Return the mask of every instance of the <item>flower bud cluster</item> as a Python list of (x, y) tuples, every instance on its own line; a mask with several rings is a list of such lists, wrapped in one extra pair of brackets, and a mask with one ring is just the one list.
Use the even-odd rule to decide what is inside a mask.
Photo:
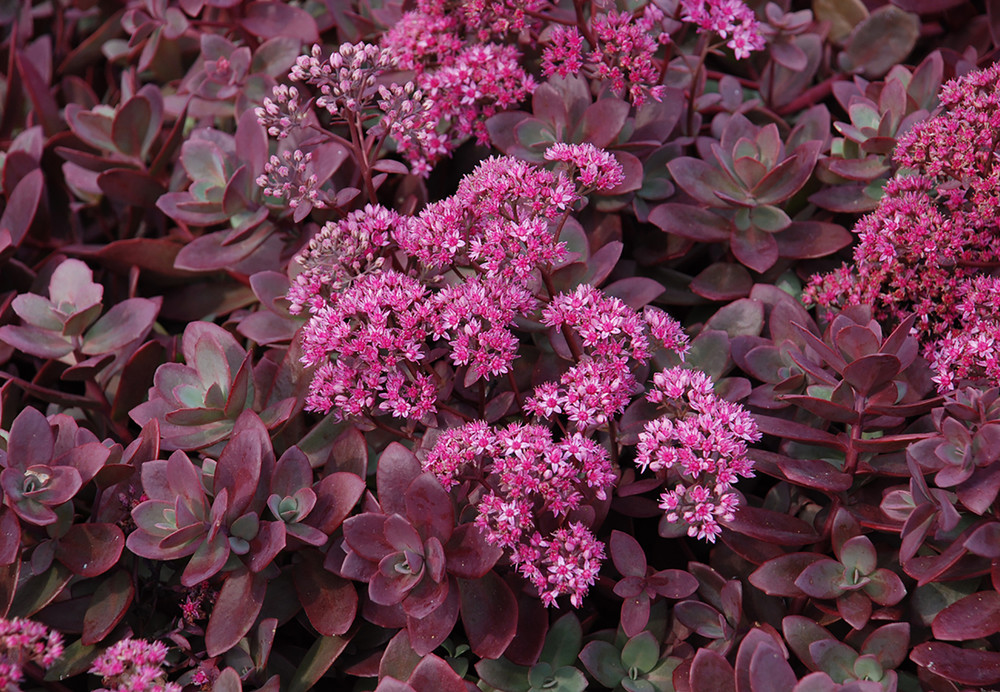
[(318, 88), (321, 94), (316, 101), (317, 106), (335, 115), (344, 111), (359, 112), (370, 106), (372, 100), (377, 93), (376, 79), (384, 72), (395, 68), (396, 61), (391, 51), (368, 43), (344, 43), (324, 61), (321, 57), (322, 51), (319, 45), (314, 45), (309, 54), (298, 57), (289, 74), (290, 80), (303, 82)]
[(296, 149), (292, 151), (283, 151), (280, 157), (273, 154), (264, 165), (264, 173), (257, 178), (256, 182), (263, 190), (264, 195), (286, 200), (289, 207), (294, 209), (305, 203), (321, 209), (327, 206), (325, 197), (318, 188), (318, 178), (311, 170), (312, 154)]
[(298, 88), (282, 84), (274, 87), (272, 91), (273, 98), (265, 97), (262, 106), (254, 109), (259, 123), (266, 128), (269, 135), (283, 140), (296, 128), (300, 126), (308, 112), (301, 102)]

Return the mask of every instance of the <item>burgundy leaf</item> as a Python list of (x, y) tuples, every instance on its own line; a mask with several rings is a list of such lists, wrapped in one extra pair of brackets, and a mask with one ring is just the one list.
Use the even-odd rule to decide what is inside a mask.
[(803, 520), (778, 512), (761, 508), (756, 508), (745, 504), (740, 506), (734, 519), (726, 524), (727, 529), (767, 542), (788, 545), (808, 545), (819, 541), (820, 537), (810, 525)]
[(963, 641), (988, 637), (1000, 631), (1000, 595), (995, 591), (985, 591), (969, 595), (951, 604), (939, 612), (932, 623), (932, 630), (935, 637), (942, 640)]
[(223, 488), (228, 491), (229, 503), (226, 517), (231, 523), (247, 510), (257, 491), (266, 457), (273, 454), (269, 434), (257, 414), (250, 410), (243, 412), (237, 420), (233, 430), (233, 434), (219, 456), (214, 473), (214, 490), (217, 495)]
[(427, 472), (419, 476), (411, 482), (405, 493), (406, 515), (420, 528), (425, 540), (432, 537), (447, 543), (454, 529), (454, 511), (449, 494), (442, 488), (434, 473)]
[(918, 665), (925, 667), (935, 674), (962, 685), (985, 686), (1000, 683), (1000, 653), (961, 648), (940, 642), (926, 642), (916, 646), (910, 653), (910, 659)]
[(585, 111), (579, 125), (580, 135), (578, 139), (589, 142), (599, 148), (605, 148), (615, 140), (624, 125), (631, 108), (627, 102), (616, 98), (602, 98), (588, 107)]
[(125, 616), (135, 596), (135, 588), (129, 570), (119, 569), (108, 578), (101, 581), (92, 597), (83, 621), (82, 641), (84, 645), (93, 645), (104, 639)]
[[(412, 647), (419, 655), (424, 656), (440, 646), (443, 639), (453, 631), (458, 618), (460, 609), (464, 612), (465, 608), (461, 604), (458, 588), (449, 588), (446, 599), (443, 604), (426, 617), (419, 619), (407, 617), (406, 626), (409, 633)], [(516, 611), (514, 615), (516, 621)]]
[(706, 648), (701, 648), (697, 652), (691, 665), (690, 674), (690, 683), (692, 692), (736, 692), (735, 671), (725, 658), (718, 653)]
[(319, 559), (308, 557), (292, 571), (296, 592), (310, 622), (320, 634), (328, 636), (343, 634), (347, 632), (354, 620), (358, 603), (357, 593), (352, 583), (324, 569)]
[(135, 298), (126, 300), (116, 304), (84, 334), (84, 343), (81, 350), (84, 354), (93, 355), (108, 353), (122, 348), (132, 342), (145, 337), (155, 320), (163, 299), (158, 296), (153, 299)]
[(95, 577), (111, 569), (117, 562), (125, 545), (125, 537), (120, 528), (114, 524), (98, 523), (74, 524), (56, 543), (56, 558), (65, 565), (76, 575), (83, 577)]
[(726, 219), (708, 210), (686, 204), (676, 203), (665, 203), (654, 208), (649, 215), (649, 221), (664, 231), (683, 237), (702, 242), (721, 242), (729, 239), (732, 232), (731, 223)]
[(423, 658), (413, 671), (408, 680), (409, 685), (418, 692), (467, 692), (467, 688), (461, 677), (457, 674), (447, 662), (437, 656), (431, 655)]
[(143, 146), (146, 134), (148, 129), (158, 130), (160, 124), (153, 119), (154, 112), (152, 103), (144, 96), (136, 95), (123, 104), (113, 118), (111, 131), (112, 139), (118, 151), (128, 157), (137, 159), (143, 155)]
[(473, 522), (459, 525), (455, 530), (444, 549), (447, 555), (447, 569), (451, 574), (464, 579), (478, 579), (484, 576), (502, 556), (503, 552), (498, 546), (491, 546), (486, 540), (481, 530)]
[(838, 611), (843, 619), (856, 630), (862, 630), (870, 620), (873, 609), (872, 601), (863, 593), (856, 591), (850, 591), (838, 596), (836, 602)]
[(743, 191), (733, 183), (731, 179), (703, 160), (689, 157), (680, 157), (671, 161), (667, 165), (668, 170), (676, 183), (686, 192), (699, 202), (714, 207), (724, 207), (716, 191), (722, 192), (734, 197), (743, 197)]
[(994, 521), (978, 527), (968, 538), (964, 544), (965, 548), (971, 553), (985, 557), (994, 560), (1000, 559), (1000, 522)]
[(861, 648), (861, 653), (874, 655), (885, 670), (897, 669), (904, 661), (910, 642), (910, 624), (906, 622), (897, 622), (885, 625), (879, 628), (866, 639)]
[(623, 577), (633, 576), (642, 578), (646, 576), (647, 563), (645, 553), (637, 540), (628, 534), (614, 529), (611, 535), (609, 546), (612, 559), (616, 568)]
[(482, 578), (475, 580), (459, 579), (459, 589), (461, 596), (461, 612), (463, 625), (473, 652), (483, 658), (498, 658), (512, 641), (517, 631), (517, 602), (509, 586), (495, 572), (490, 572)]
[(750, 583), (765, 593), (772, 596), (795, 597), (805, 594), (795, 582), (806, 568), (825, 557), (818, 553), (792, 553), (768, 560), (748, 576)]
[(24, 353), (42, 358), (51, 359), (61, 358), (71, 353), (73, 349), (72, 344), (58, 333), (32, 326), (5, 325), (0, 328), (0, 342), (3, 342)]
[(778, 250), (781, 257), (798, 259), (809, 259), (825, 257), (849, 245), (853, 239), (853, 235), (840, 225), (816, 221), (793, 221), (789, 227), (774, 236), (778, 246)]
[(13, 191), (9, 194), (6, 205), (0, 217), (0, 232), (7, 231), (10, 235), (10, 243), (15, 247), (20, 245), (34, 219), (45, 188), (44, 177), (40, 168), (32, 171), (19, 181)]
[(745, 297), (753, 287), (753, 280), (746, 268), (739, 264), (728, 262), (717, 262), (702, 270), (692, 281), (689, 286), (693, 292), (707, 299), (717, 301), (725, 301)]
[(768, 270), (777, 262), (779, 255), (778, 245), (774, 235), (751, 226), (748, 230), (733, 234), (730, 244), (733, 254), (742, 264), (755, 271), (762, 273)]
[(14, 420), (10, 428), (7, 446), (7, 461), (8, 467), (24, 469), (36, 465), (46, 465), (51, 462), (54, 449), (55, 439), (48, 421), (44, 415), (33, 407), (26, 407)]
[(240, 570), (229, 575), (224, 582), (213, 607), (205, 635), (205, 645), (208, 656), (218, 656), (234, 647), (251, 628), (259, 613), (267, 590), (267, 580), (261, 574), (253, 574), (245, 570)]
[(629, 277), (614, 282), (603, 289), (608, 296), (619, 298), (632, 309), (639, 310), (653, 301), (663, 293), (665, 287), (657, 281), (646, 277)]
[(9, 508), (5, 506), (0, 506), (0, 566), (13, 564), (17, 557), (21, 542), (20, 524), (15, 513)]
[(352, 550), (365, 559), (374, 562), (378, 562), (388, 554), (396, 552), (392, 546), (387, 541), (384, 534), (384, 528), (387, 517), (381, 514), (371, 513), (365, 513), (347, 519), (343, 524), (345, 540)]
[(421, 474), (421, 464), (414, 454), (398, 442), (392, 442), (382, 453), (379, 458), (376, 474), (378, 496), (385, 512), (405, 514), (406, 506), (404, 498), (407, 489), (413, 480)]
[(244, 9), (243, 17), (240, 21), (241, 26), (251, 34), (266, 39), (270, 39), (280, 35), (294, 38), (302, 44), (310, 45), (319, 41), (319, 35), (315, 19), (306, 10), (281, 2), (266, 0), (258, 0), (248, 4)]
[(837, 437), (827, 432), (808, 425), (756, 413), (755, 418), (759, 430), (763, 433), (777, 436), (777, 437), (815, 444), (836, 449), (843, 449), (843, 442)]

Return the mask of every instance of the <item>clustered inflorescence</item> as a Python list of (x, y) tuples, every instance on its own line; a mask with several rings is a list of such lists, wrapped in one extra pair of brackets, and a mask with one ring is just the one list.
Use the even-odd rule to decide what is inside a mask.
[(61, 655), (63, 651), (62, 637), (59, 633), (33, 621), (20, 618), (7, 619), (0, 617), (0, 690), (20, 690), (19, 685), (23, 679), (23, 667), (30, 662), (37, 664), (46, 668), (53, 664)]
[[(423, 462), (446, 489), (468, 482), (484, 487), (476, 499), (477, 523), (490, 543), (500, 547), (548, 605), (565, 594), (577, 605), (595, 580), (604, 557), (604, 547), (577, 512), (585, 499), (605, 500), (617, 477), (608, 449), (596, 440), (644, 389), (636, 376), (660, 347), (684, 356), (688, 341), (679, 324), (660, 309), (648, 307), (641, 313), (588, 283), (555, 295), (544, 281), (568, 254), (558, 234), (574, 206), (590, 191), (612, 189), (623, 181), (622, 167), (612, 155), (589, 144), (558, 144), (547, 149), (544, 158), (557, 164), (554, 171), (508, 157), (487, 159), (461, 181), (456, 193), (409, 217), (372, 205), (325, 226), (298, 258), (301, 268), (288, 295), (293, 313), (308, 312), (311, 317), (302, 332), (303, 362), (316, 368), (307, 402), (309, 409), (346, 417), (385, 415), (431, 425), (438, 410), (439, 390), (447, 383), (436, 360), (444, 358), (467, 386), (509, 374), (522, 344), (514, 328), (518, 319), (536, 320), (564, 343), (572, 362), (556, 381), (543, 382), (521, 401), (524, 411), (540, 421), (495, 428), (480, 420), (443, 431)], [(669, 403), (656, 444), (696, 444), (700, 461), (679, 463), (674, 476), (663, 452), (639, 464), (675, 484), (663, 499), (670, 523), (680, 524), (692, 535), (714, 541), (721, 521), (731, 518), (737, 497), (727, 491), (737, 476), (751, 475), (744, 442), (756, 440), (756, 429), (743, 408), (714, 397), (708, 377), (685, 369), (657, 374), (651, 400)], [(664, 395), (665, 378), (691, 377), (698, 390)], [(664, 421), (676, 420), (680, 437), (663, 436)], [(553, 424), (564, 432), (554, 437)]]
[(98, 657), (91, 666), (90, 673), (101, 676), (105, 687), (99, 688), (98, 692), (180, 692), (181, 687), (175, 683), (167, 682), (162, 669), (168, 650), (162, 642), (150, 642), (140, 639), (126, 638), (114, 644)]
[(1000, 305), (997, 280), (986, 272), (1000, 261), (996, 230), (1000, 217), (996, 201), (1000, 177), (995, 151), (1000, 139), (1000, 68), (996, 65), (949, 82), (941, 92), (942, 113), (917, 124), (900, 138), (895, 157), (904, 170), (887, 184), (878, 210), (860, 220), (855, 230), (859, 237), (852, 264), (813, 279), (805, 297), (825, 307), (870, 303), (882, 319), (898, 320), (915, 311), (919, 335), (927, 356), (937, 371), (935, 379), (941, 392), (951, 390), (965, 379), (984, 378), (994, 384), (1000, 382), (1000, 370), (996, 338), (1000, 333), (996, 317)]

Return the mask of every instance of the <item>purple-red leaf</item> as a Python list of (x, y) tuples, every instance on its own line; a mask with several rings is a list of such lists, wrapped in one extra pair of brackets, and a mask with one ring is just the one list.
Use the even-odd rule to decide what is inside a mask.
[(310, 622), (319, 633), (327, 636), (340, 635), (347, 632), (354, 620), (358, 603), (358, 596), (352, 583), (324, 569), (319, 559), (310, 557), (293, 569), (292, 573), (296, 592)]
[(124, 617), (134, 598), (135, 590), (131, 575), (127, 570), (119, 569), (108, 578), (102, 580), (93, 595), (84, 617), (82, 639), (83, 645), (92, 645), (104, 639)]
[(918, 665), (925, 667), (935, 674), (962, 685), (983, 686), (1000, 683), (1000, 653), (970, 649), (965, 649), (939, 642), (925, 642), (915, 647), (910, 654), (910, 659)]
[(463, 625), (473, 652), (479, 657), (494, 659), (500, 656), (513, 639), (517, 631), (518, 615), (517, 602), (509, 586), (495, 572), (489, 572), (483, 578), (475, 580), (459, 580), (459, 590), (461, 597), (461, 613)]
[(44, 177), (40, 169), (36, 169), (24, 176), (10, 194), (0, 219), (0, 231), (7, 231), (10, 235), (10, 242), (14, 247), (19, 246), (35, 217), (44, 189)]
[(995, 591), (983, 591), (964, 597), (940, 611), (932, 622), (932, 632), (937, 639), (963, 641), (988, 637), (1000, 631), (1000, 595)]
[(114, 524), (100, 523), (74, 524), (63, 537), (59, 539), (56, 548), (56, 558), (65, 565), (76, 575), (84, 577), (95, 577), (111, 569), (117, 562), (125, 545), (125, 538), (121, 529)]
[(633, 576), (642, 578), (646, 577), (647, 562), (645, 554), (637, 540), (628, 534), (614, 529), (609, 542), (611, 557), (616, 568), (624, 577)]
[(398, 442), (392, 442), (382, 453), (379, 458), (376, 474), (376, 480), (380, 502), (385, 512), (405, 514), (406, 510), (404, 499), (406, 491), (410, 484), (421, 472), (421, 463), (411, 451)]
[(267, 588), (267, 581), (261, 574), (253, 574), (246, 570), (242, 570), (229, 575), (223, 584), (212, 610), (205, 636), (206, 650), (209, 656), (218, 656), (233, 648), (250, 629), (256, 619), (262, 605)]

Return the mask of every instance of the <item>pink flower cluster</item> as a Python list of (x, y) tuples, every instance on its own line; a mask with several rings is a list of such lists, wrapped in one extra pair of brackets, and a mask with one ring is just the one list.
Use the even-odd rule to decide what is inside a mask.
[(29, 660), (46, 668), (50, 666), (62, 655), (63, 647), (61, 634), (39, 623), (21, 618), (6, 619), (0, 617), (0, 690), (20, 690), (19, 685), (23, 678), (23, 667)]
[(673, 486), (661, 495), (660, 507), (666, 512), (665, 519), (668, 523), (686, 527), (688, 535), (713, 542), (721, 532), (720, 522), (731, 520), (739, 498), (731, 489), (738, 477), (753, 477), (752, 462), (747, 456), (747, 444), (758, 441), (761, 436), (751, 415), (741, 405), (721, 399), (714, 393), (711, 379), (703, 372), (674, 367), (654, 374), (654, 386), (646, 398), (666, 410), (666, 414), (647, 423), (639, 438), (636, 461), (641, 470), (654, 472)]
[(354, 211), (338, 223), (328, 222), (295, 259), (302, 269), (295, 277), (288, 295), (291, 314), (299, 314), (305, 306), (312, 314), (321, 309), (328, 299), (358, 277), (381, 268), (385, 259), (381, 252), (390, 244), (390, 232), (400, 218), (397, 213), (380, 206), (366, 205), (365, 209)]
[(467, 45), (450, 62), (435, 70), (421, 72), (416, 79), (417, 86), (430, 105), (421, 112), (421, 121), (410, 136), (402, 132), (396, 139), (399, 150), (411, 163), (414, 172), (427, 175), (434, 160), (450, 153), (456, 142), (474, 135), (479, 144), (485, 145), (491, 142), (485, 124), (489, 117), (523, 101), (536, 87), (534, 80), (520, 65), (520, 53), (512, 46), (489, 43)]
[(687, 349), (687, 337), (677, 322), (658, 309), (647, 307), (642, 316), (619, 299), (611, 296), (588, 284), (582, 284), (572, 293), (556, 295), (542, 311), (542, 324), (561, 329), (564, 339), (578, 339), (582, 348), (576, 362), (561, 377), (559, 383), (549, 382), (537, 386), (525, 403), (525, 410), (542, 418), (550, 418), (556, 414), (564, 414), (581, 433), (607, 427), (612, 419), (623, 412), (634, 396), (641, 389), (631, 370), (630, 360), (644, 365), (652, 355), (653, 340), (682, 356)]
[(487, 41), (492, 36), (502, 36), (515, 32), (521, 32), (529, 26), (529, 13), (541, 10), (548, 4), (548, 0), (461, 0), (460, 10), (469, 33), (474, 33), (479, 41)]
[[(513, 158), (489, 158), (462, 180), (455, 195), (427, 206), (418, 216), (405, 217), (372, 204), (337, 223), (328, 223), (296, 260), (301, 268), (288, 293), (292, 314), (308, 310), (311, 317), (302, 332), (303, 362), (316, 368), (307, 403), (309, 410), (356, 417), (374, 410), (417, 421), (436, 410), (436, 396), (443, 377), (432, 369), (430, 341), (446, 341), (446, 354), (454, 366), (466, 368), (466, 387), (480, 378), (507, 374), (520, 346), (511, 328), (517, 318), (536, 312), (539, 271), (549, 271), (565, 259), (566, 247), (557, 237), (558, 219), (567, 213), (580, 194), (565, 173), (550, 171)], [(650, 351), (644, 320), (616, 299), (608, 299), (612, 315), (593, 326), (580, 325), (595, 353), (609, 354), (599, 330), (623, 329), (636, 334), (632, 350)], [(607, 155), (596, 149), (588, 155), (597, 162)], [(630, 396), (632, 384), (623, 389)]]
[(167, 653), (167, 647), (160, 642), (150, 642), (140, 639), (126, 638), (113, 645), (94, 661), (89, 672), (101, 676), (105, 687), (99, 688), (96, 692), (180, 692), (180, 685), (165, 681), (165, 673), (162, 669)]
[(669, 39), (658, 26), (663, 13), (653, 5), (649, 5), (646, 12), (637, 17), (627, 12), (612, 11), (594, 17), (591, 25), (595, 43), (584, 59), (584, 38), (576, 27), (558, 27), (550, 34), (548, 43), (543, 51), (542, 67), (544, 76), (577, 74), (582, 68), (590, 77), (608, 81), (616, 93), (625, 94), (637, 108), (650, 97), (659, 102), (665, 89), (661, 83), (660, 67), (653, 61), (659, 41)]
[(681, 0), (682, 20), (694, 23), (701, 32), (706, 31), (714, 33), (723, 39), (728, 39), (727, 46), (733, 50), (735, 58), (740, 59), (748, 57), (750, 53), (764, 48), (765, 41), (754, 13), (742, 0)]
[(616, 479), (606, 450), (594, 441), (576, 433), (555, 443), (550, 428), (538, 425), (512, 424), (495, 432), (481, 420), (441, 433), (424, 463), (424, 470), (434, 472), (444, 487), (449, 488), (464, 480), (474, 480), (485, 484), (488, 490), (479, 502), (477, 523), (491, 544), (503, 547), (520, 573), (534, 585), (546, 605), (553, 605), (560, 596), (567, 595), (577, 607), (598, 574), (604, 555), (604, 547), (583, 523), (568, 520), (568, 515), (580, 506), (587, 491), (604, 500)]
[(578, 144), (556, 143), (546, 150), (544, 157), (547, 160), (567, 162), (571, 167), (570, 174), (574, 176), (584, 191), (599, 190), (611, 190), (624, 182), (625, 178), (622, 166), (612, 154), (589, 143)]
[(536, 387), (533, 394), (525, 403), (525, 410), (542, 418), (549, 418), (558, 413), (565, 415), (580, 432), (606, 427), (615, 416), (620, 415), (640, 388), (625, 359), (584, 357), (580, 362), (570, 367), (562, 376), (558, 385), (553, 382), (544, 383)]
[(458, 16), (454, 13), (416, 10), (405, 13), (382, 38), (381, 45), (396, 57), (398, 69), (413, 70), (419, 74), (429, 69), (452, 63), (464, 44), (459, 34), (460, 25)]
[(964, 380), (984, 380), (993, 384), (1000, 383), (1000, 310), (1000, 278), (980, 274), (964, 284), (961, 288), (962, 297), (957, 307), (965, 328), (950, 331), (934, 344), (933, 363), (937, 372), (933, 379), (941, 392), (952, 391)]
[(500, 277), (516, 283), (524, 283), (537, 268), (560, 262), (565, 257), (565, 246), (557, 240), (551, 222), (567, 210), (579, 197), (573, 183), (562, 173), (554, 173), (512, 157), (492, 157), (479, 164), (473, 173), (463, 178), (455, 195), (425, 208), (418, 216), (398, 225), (394, 237), (401, 248), (418, 259), (428, 269), (454, 264), (474, 267), (490, 279)]
[[(1000, 264), (1000, 245), (996, 241), (996, 229), (1000, 221), (1000, 167), (996, 167), (996, 149), (1000, 141), (1000, 66), (996, 65), (949, 82), (942, 90), (941, 100), (946, 111), (913, 127), (900, 138), (895, 157), (901, 165), (914, 170), (888, 182), (878, 209), (857, 223), (858, 242), (852, 263), (826, 275), (813, 277), (804, 295), (807, 300), (831, 307), (861, 303), (872, 304), (878, 318), (899, 320), (912, 312), (918, 315), (917, 329), (926, 356), (938, 370), (936, 378), (940, 391), (948, 391), (964, 378), (985, 378), (994, 384), (1000, 383), (995, 363), (994, 288), (983, 269)], [(982, 302), (984, 310), (976, 309), (976, 301)]]
[(563, 293), (555, 296), (542, 312), (542, 323), (551, 327), (567, 327), (581, 339), (583, 345), (591, 355), (605, 359), (631, 359), (646, 362), (652, 354), (648, 333), (648, 326), (644, 318), (616, 297), (608, 296), (602, 291), (589, 284), (580, 284), (573, 293)]
[[(398, 418), (418, 420), (435, 411), (437, 388), (433, 375), (420, 368), (427, 355), (425, 343), (430, 333), (431, 310), (426, 287), (417, 279), (391, 270), (361, 276), (339, 294), (332, 294), (325, 305), (314, 314), (302, 335), (303, 363), (318, 366), (311, 383), (307, 409), (328, 414), (334, 408), (349, 416), (358, 416), (374, 407), (378, 398), (378, 409)], [(334, 361), (328, 360), (328, 354), (337, 354)]]

